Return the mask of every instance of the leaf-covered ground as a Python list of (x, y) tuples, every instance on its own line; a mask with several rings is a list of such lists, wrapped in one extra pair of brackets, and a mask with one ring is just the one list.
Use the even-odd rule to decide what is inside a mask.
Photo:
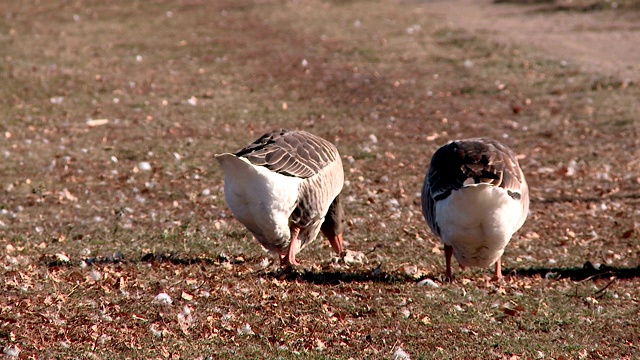
[[(428, 11), (428, 2), (310, 1), (128, 1), (28, 2), (5, 4), (0, 21), (0, 159), (0, 236), (1, 250), (0, 345), (6, 357), (35, 358), (380, 358), (633, 359), (640, 353), (640, 227), (639, 86), (607, 76), (583, 73), (571, 65), (549, 60), (528, 48), (497, 45), (479, 35), (452, 28)], [(281, 273), (243, 227), (234, 220), (224, 202), (222, 175), (212, 154), (239, 149), (266, 131), (279, 127), (308, 130), (335, 142), (344, 159), (347, 182), (343, 193), (350, 222), (345, 238), (347, 249), (367, 254), (364, 261), (333, 260), (329, 244), (320, 238), (298, 255), (303, 267), (292, 273)], [(517, 152), (531, 188), (532, 202), (528, 221), (514, 238), (503, 256), (505, 283), (490, 283), (491, 269), (455, 269), (456, 283), (443, 283), (444, 254), (440, 243), (428, 231), (420, 213), (418, 193), (432, 152), (450, 139), (488, 135), (502, 140)], [(637, 11), (624, 2), (624, 11)]]

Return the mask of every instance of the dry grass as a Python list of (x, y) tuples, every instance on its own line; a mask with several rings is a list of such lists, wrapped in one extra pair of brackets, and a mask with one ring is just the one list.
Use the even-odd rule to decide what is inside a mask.
[[(0, 302), (0, 345), (7, 354), (19, 348), (21, 358), (393, 358), (400, 348), (413, 358), (633, 358), (638, 355), (639, 271), (638, 191), (640, 187), (638, 86), (579, 72), (572, 67), (549, 61), (524, 48), (503, 47), (438, 22), (420, 3), (309, 1), (59, 2), (7, 4), (0, 25), (0, 45), (5, 51), (0, 62), (0, 154), (2, 158), (0, 218), (2, 298)], [(223, 201), (221, 169), (211, 160), (214, 153), (235, 150), (274, 127), (306, 129), (334, 141), (344, 157), (348, 181), (345, 191), (350, 222), (346, 247), (368, 253), (368, 263), (348, 265), (331, 261), (329, 244), (319, 240), (299, 254), (304, 268), (289, 275), (264, 266), (265, 252), (231, 216)], [(451, 139), (480, 135), (500, 138), (519, 153), (534, 196), (529, 220), (507, 249), (503, 261), (510, 276), (504, 285), (489, 283), (489, 269), (458, 271), (458, 283), (441, 284), (443, 262), (440, 244), (428, 232), (420, 214), (417, 195), (430, 157), (436, 148)], [(173, 300), (172, 306), (153, 303), (153, 298), (165, 291)], [(90, 126), (103, 118), (107, 124)]]

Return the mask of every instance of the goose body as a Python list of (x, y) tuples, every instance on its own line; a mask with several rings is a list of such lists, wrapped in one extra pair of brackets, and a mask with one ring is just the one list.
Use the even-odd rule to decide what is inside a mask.
[(321, 230), (325, 234), (336, 252), (342, 253), (342, 233), (344, 228), (343, 211), (339, 197), (344, 181), (343, 166), (338, 152), (333, 144), (315, 135), (301, 131), (291, 131), (280, 129), (267, 133), (248, 146), (233, 154), (229, 153), (215, 155), (224, 172), (225, 199), (235, 218), (244, 225), (265, 248), (281, 259), (283, 265), (288, 266), (297, 264), (295, 256), (303, 247), (313, 241)]
[(484, 267), (495, 264), (494, 278), (501, 279), (501, 257), (512, 236), (525, 223), (529, 205), (529, 190), (523, 173), (512, 151), (506, 146), (495, 140), (483, 138), (476, 138), (451, 142), (437, 150), (433, 157), (423, 185), (422, 194), (422, 206), (423, 214), (432, 232), (439, 237), (445, 246), (446, 276), (452, 280), (451, 260), (452, 254), (461, 266)]

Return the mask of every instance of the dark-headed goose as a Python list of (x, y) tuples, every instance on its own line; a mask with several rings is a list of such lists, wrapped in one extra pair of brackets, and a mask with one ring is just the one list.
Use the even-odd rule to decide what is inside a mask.
[(451, 258), (453, 254), (461, 266), (485, 267), (495, 263), (494, 279), (501, 279), (501, 257), (512, 236), (525, 222), (529, 206), (529, 190), (523, 173), (516, 158), (510, 149), (498, 141), (485, 138), (475, 138), (450, 142), (438, 149), (433, 156), (422, 189), (422, 206), (423, 214), (432, 232), (441, 239), (445, 247), (446, 275), (449, 280), (453, 280)]
[(342, 234), (344, 227), (344, 213), (339, 197), (344, 181), (343, 167), (339, 153), (333, 144), (308, 132), (279, 129), (265, 134), (254, 142), (234, 154), (227, 153), (215, 155), (224, 170), (225, 199), (236, 219), (242, 223), (266, 249), (280, 259), (282, 265), (288, 267), (298, 264), (295, 257), (302, 248), (314, 240), (320, 230), (327, 237), (334, 251), (339, 254), (343, 252)]

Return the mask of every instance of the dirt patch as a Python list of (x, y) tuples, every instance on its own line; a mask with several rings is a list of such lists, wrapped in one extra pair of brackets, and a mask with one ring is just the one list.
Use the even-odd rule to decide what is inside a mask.
[(520, 1), (496, 2), (489, 0), (457, 0), (455, 1), (426, 1), (424, 7), (431, 13), (445, 18), (452, 26), (465, 28), (472, 32), (484, 35), (503, 43), (536, 47), (545, 52), (551, 57), (559, 61), (579, 64), (583, 70), (603, 75), (612, 75), (623, 81), (632, 81), (638, 83), (640, 79), (640, 14), (633, 4), (612, 7), (612, 2), (597, 2), (571, 1), (560, 3), (553, 1)]

